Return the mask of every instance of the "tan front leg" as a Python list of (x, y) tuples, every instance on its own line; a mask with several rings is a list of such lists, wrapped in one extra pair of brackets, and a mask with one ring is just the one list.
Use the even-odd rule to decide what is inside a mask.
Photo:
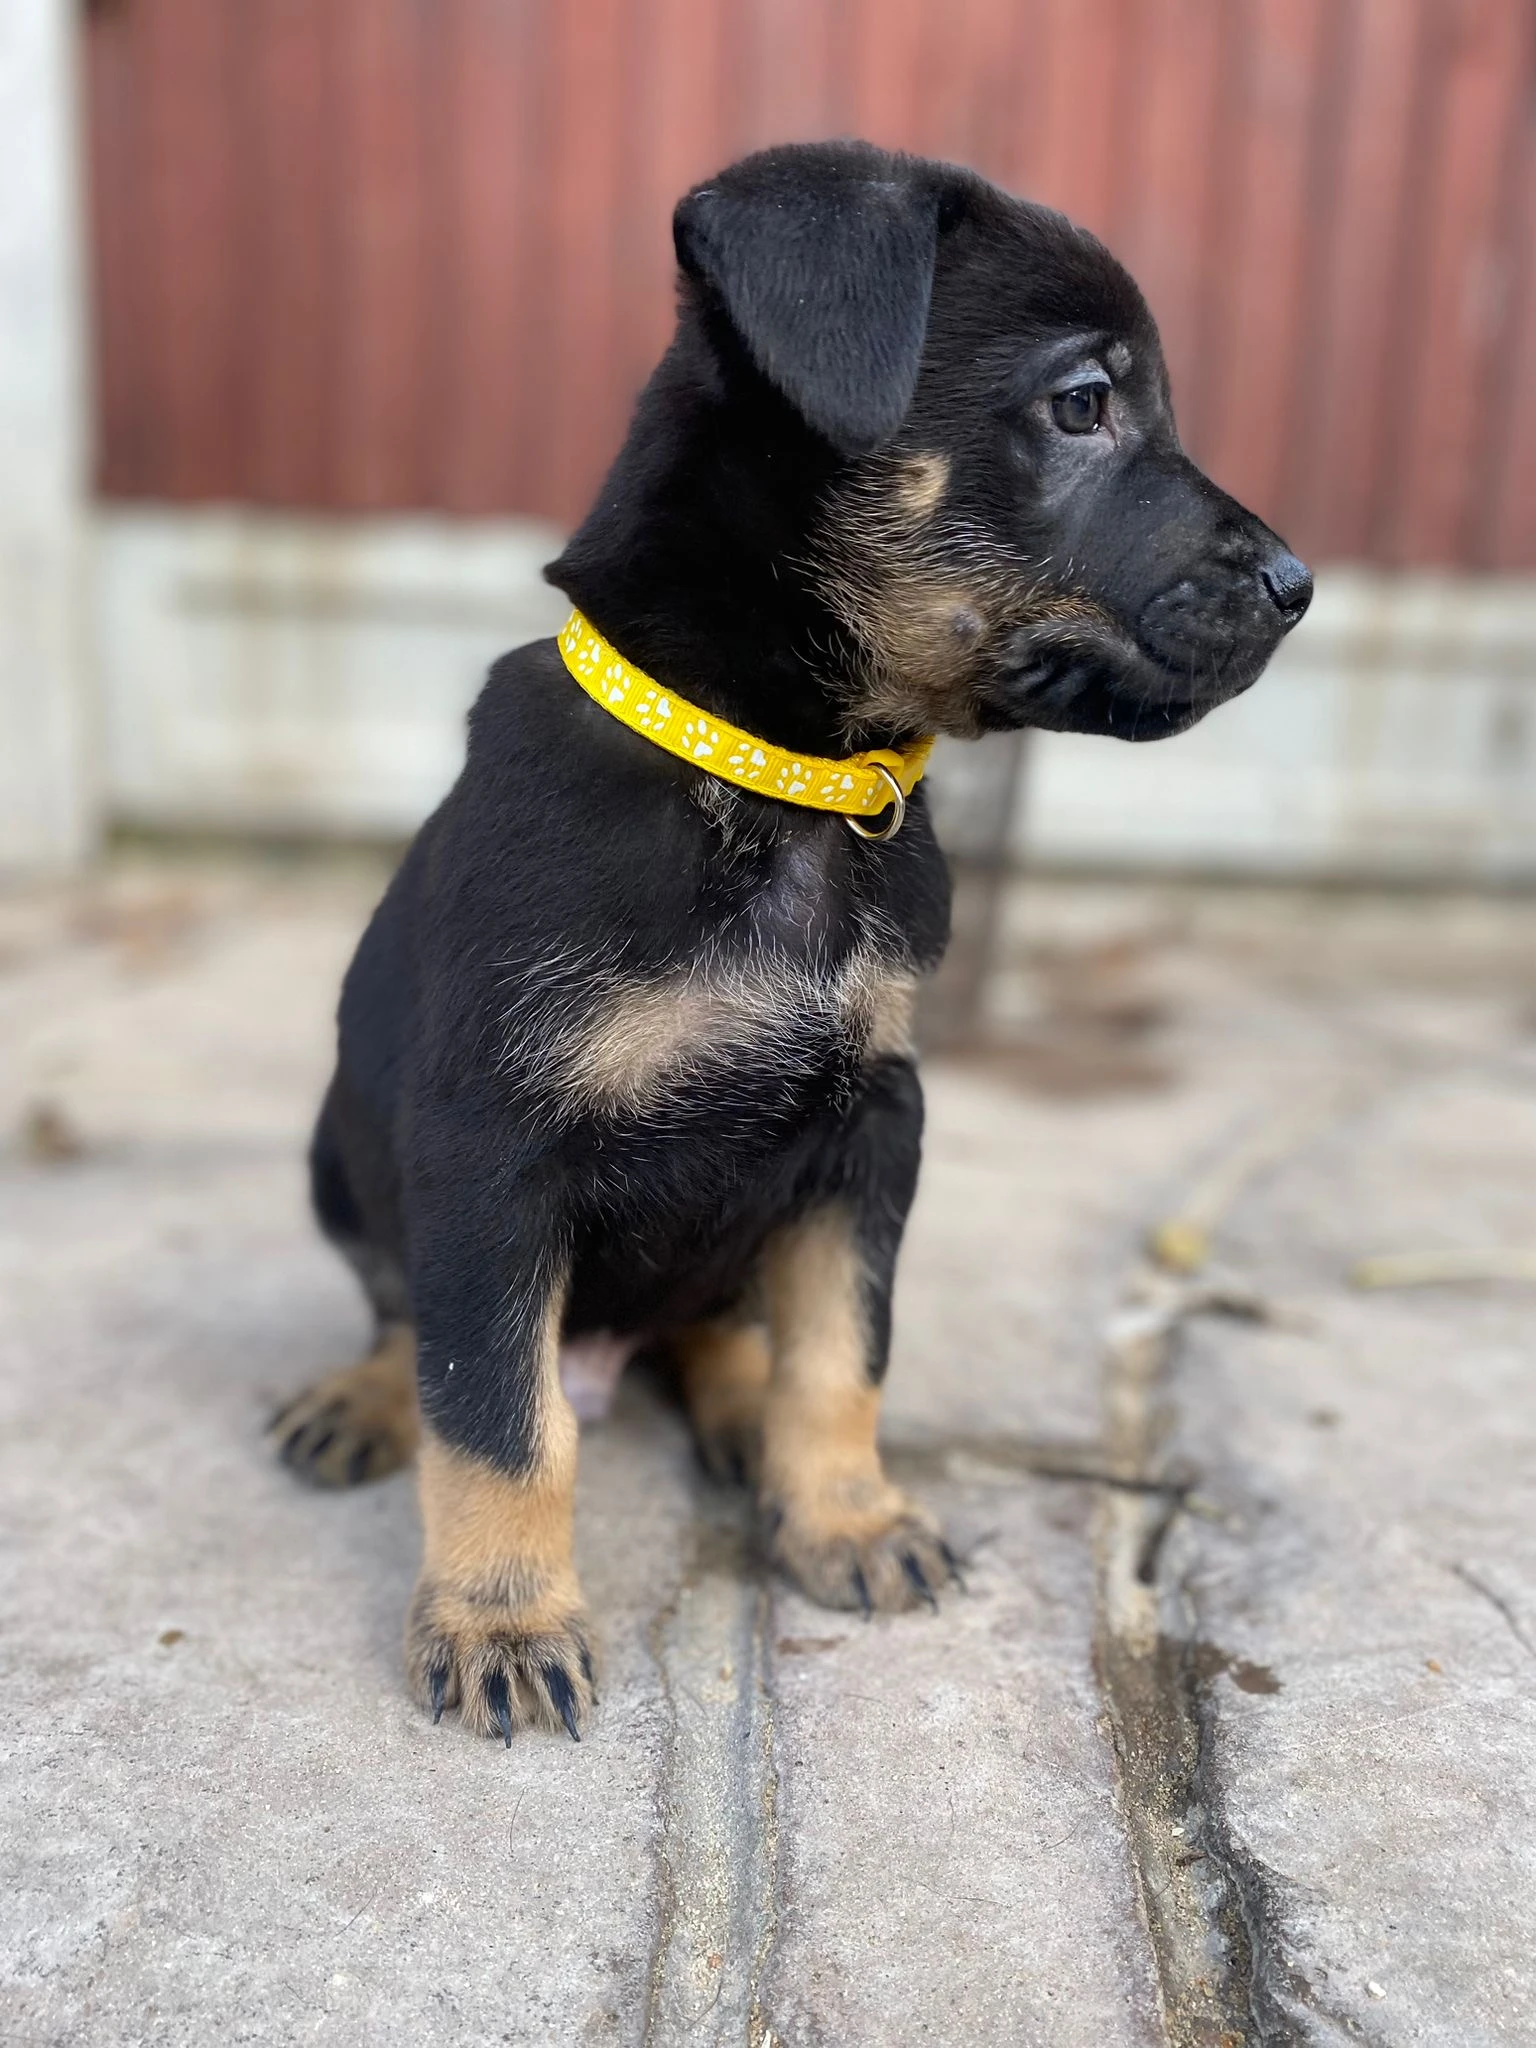
[(425, 1427), (418, 1462), (424, 1545), (423, 1564), (407, 1622), (406, 1657), (413, 1692), (438, 1720), (445, 1707), (458, 1706), (464, 1723), (479, 1734), (500, 1734), (509, 1747), (514, 1728), (525, 1725), (563, 1726), (576, 1740), (595, 1695), (589, 1628), (572, 1556), (578, 1423), (558, 1379), (558, 1340), (561, 1300), (559, 1293), (548, 1304), (538, 1382), (533, 1456), (526, 1470), (513, 1473), (450, 1446)]
[(880, 1395), (872, 1380), (864, 1271), (850, 1217), (834, 1206), (816, 1213), (779, 1233), (769, 1245), (763, 1267), (772, 1339), (772, 1372), (765, 1408), (760, 1495), (773, 1556), (812, 1597), (831, 1607), (896, 1610), (934, 1601), (935, 1591), (953, 1572), (953, 1560), (932, 1518), (886, 1479), (876, 1445)]

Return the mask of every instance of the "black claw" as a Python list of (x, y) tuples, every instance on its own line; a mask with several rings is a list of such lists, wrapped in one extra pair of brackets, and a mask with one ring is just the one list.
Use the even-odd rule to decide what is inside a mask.
[(938, 1600), (918, 1558), (911, 1551), (902, 1554), (902, 1564), (907, 1579), (919, 1596), (934, 1612), (938, 1612)]
[(499, 1671), (492, 1674), (485, 1683), (485, 1696), (492, 1715), (502, 1735), (506, 1748), (511, 1749), (513, 1729), (507, 1679), (504, 1673)]
[(449, 1668), (445, 1663), (433, 1666), (429, 1674), (429, 1683), (433, 1725), (440, 1723), (444, 1711), (449, 1677)]
[(540, 1669), (546, 1688), (572, 1739), (577, 1742), (581, 1740), (577, 1721), (575, 1694), (569, 1678), (563, 1668), (553, 1663), (545, 1663)]
[(950, 1577), (959, 1587), (963, 1594), (969, 1591), (960, 1567), (960, 1561), (948, 1543), (940, 1539), (940, 1549)]
[(855, 1564), (853, 1568), (854, 1584), (863, 1618), (866, 1622), (870, 1620), (874, 1611), (867, 1581), (861, 1565)]
[(301, 1461), (310, 1462), (334, 1440), (334, 1427), (328, 1429), (312, 1443), (305, 1441), (307, 1433), (329, 1424), (334, 1425), (343, 1413), (344, 1403), (334, 1400), (316, 1413), (307, 1415), (296, 1425), (281, 1445), (280, 1456), (284, 1462), (293, 1465)]
[(593, 1660), (588, 1646), (584, 1642), (579, 1644), (579, 1659), (585, 1679), (595, 1702), (597, 1698)]
[(364, 1443), (354, 1450), (348, 1464), (348, 1484), (355, 1485), (361, 1483), (367, 1476), (371, 1453), (371, 1445)]
[(303, 1397), (301, 1394), (284, 1403), (272, 1414), (266, 1426), (266, 1433), (276, 1434), (288, 1418), (298, 1406)]

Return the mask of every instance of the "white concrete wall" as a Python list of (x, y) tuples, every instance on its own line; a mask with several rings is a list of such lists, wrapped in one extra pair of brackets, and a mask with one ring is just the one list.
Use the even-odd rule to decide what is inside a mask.
[(497, 654), (558, 629), (569, 603), (540, 579), (539, 568), (559, 551), (559, 534), (532, 521), (461, 521), (424, 517), (330, 519), (278, 516), (233, 508), (186, 512), (136, 506), (98, 513), (95, 662), (103, 692), (105, 774), (113, 816), (139, 823), (266, 832), (390, 835), (409, 833), (448, 788), (462, 759), (465, 714)]
[(87, 596), (84, 513), (86, 445), (81, 303), (81, 259), (75, 126), (75, 7), (72, 0), (0, 0), (0, 870), (64, 866), (80, 858), (93, 842), (96, 818), (82, 660)]
[(1507, 881), (1536, 879), (1536, 580), (1333, 570), (1320, 574), (1313, 610), (1254, 688), (1175, 740), (1135, 746), (1071, 735), (1035, 735), (1026, 803), (1017, 822), (1025, 854), (1096, 866), (1187, 867), (1298, 874)]
[[(446, 789), (462, 755), (463, 714), (496, 653), (557, 627), (565, 605), (537, 576), (559, 536), (528, 522), (298, 519), (231, 510), (189, 512), (131, 508), (98, 515), (97, 656), (105, 693), (107, 785), (114, 814), (145, 822), (330, 833), (407, 833)], [(1331, 572), (1321, 576), (1314, 611), (1256, 688), (1181, 737), (1152, 745), (1052, 734), (1032, 735), (1015, 842), (1024, 857), (1085, 865), (1466, 880), (1536, 879), (1536, 581)], [(933, 772), (963, 816), (975, 808), (982, 761), (968, 749), (943, 747)]]

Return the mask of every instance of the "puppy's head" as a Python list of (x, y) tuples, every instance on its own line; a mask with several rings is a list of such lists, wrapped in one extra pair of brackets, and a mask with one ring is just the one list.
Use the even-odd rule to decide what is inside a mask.
[(1151, 740), (1180, 730), (1251, 683), (1311, 600), (1310, 574), (1266, 526), (1208, 480), (1180, 449), (1156, 327), (1133, 280), (1096, 240), (1052, 211), (1012, 199), (967, 171), (852, 144), (791, 146), (752, 156), (684, 198), (674, 220), (679, 259), (727, 399), (763, 384), (828, 448), (826, 476), (802, 568), (841, 623), (853, 654), (841, 683), (851, 728), (976, 732), (1036, 725)]

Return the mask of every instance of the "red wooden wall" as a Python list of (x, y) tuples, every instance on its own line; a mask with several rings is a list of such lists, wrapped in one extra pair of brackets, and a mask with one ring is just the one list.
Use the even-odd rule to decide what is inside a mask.
[(579, 513), (621, 436), (631, 399), (666, 341), (671, 319), (670, 205), (681, 189), (737, 154), (770, 141), (848, 133), (970, 162), (1013, 189), (1058, 204), (1103, 235), (1139, 276), (1164, 329), (1186, 441), (1216, 475), (1314, 557), (1536, 569), (1536, 0), (100, 0), (87, 30), (102, 492), (112, 496), (326, 508)]

